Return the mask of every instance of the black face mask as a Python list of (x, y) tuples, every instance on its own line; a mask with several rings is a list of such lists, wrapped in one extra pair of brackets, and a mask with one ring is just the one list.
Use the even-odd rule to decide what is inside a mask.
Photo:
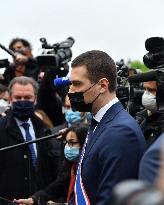
[(12, 106), (13, 115), (19, 119), (20, 120), (25, 121), (32, 117), (34, 113), (34, 102), (32, 101), (16, 101), (18, 102), (14, 102)]
[(86, 91), (82, 92), (68, 93), (68, 95), (71, 105), (71, 107), (73, 111), (86, 112), (91, 112), (93, 103), (98, 97), (100, 94), (96, 97), (92, 103), (90, 103), (86, 104), (84, 101), (84, 93), (93, 87), (96, 83), (95, 84), (88, 88)]

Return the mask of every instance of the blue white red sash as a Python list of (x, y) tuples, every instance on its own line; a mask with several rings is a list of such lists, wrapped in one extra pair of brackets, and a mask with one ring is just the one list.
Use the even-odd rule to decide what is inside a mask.
[(94, 119), (92, 119), (91, 123), (90, 130), (87, 135), (82, 151), (80, 160), (77, 171), (75, 183), (74, 189), (75, 201), (75, 205), (90, 205), (90, 202), (84, 187), (82, 180), (81, 171), (81, 167), (85, 152), (88, 140), (94, 132), (97, 127), (98, 122)]
[(81, 166), (82, 162), (85, 152), (86, 144), (87, 146), (88, 137), (87, 137), (85, 142), (83, 148), (80, 161), (78, 167), (76, 177), (74, 189), (75, 199), (75, 205), (90, 205), (90, 202), (86, 192), (82, 181), (81, 172)]

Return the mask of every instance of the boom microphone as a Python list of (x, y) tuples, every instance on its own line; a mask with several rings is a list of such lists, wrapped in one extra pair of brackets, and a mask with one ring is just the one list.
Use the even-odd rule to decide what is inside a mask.
[(15, 58), (15, 53), (11, 50), (7, 49), (6, 47), (1, 44), (0, 43), (0, 48), (2, 48), (4, 50), (13, 57)]
[(62, 77), (54, 79), (54, 85), (57, 87), (62, 86), (66, 86), (70, 85), (71, 82), (70, 81), (68, 77)]
[(55, 133), (42, 137), (38, 138), (34, 140), (27, 141), (17, 144), (1, 148), (0, 147), (0, 152), (5, 151), (6, 151), (17, 148), (23, 146), (30, 144), (39, 142), (45, 140), (53, 138), (56, 138), (61, 135), (65, 133), (61, 131), (57, 132), (59, 133)]
[(152, 81), (156, 81), (157, 79), (157, 72), (155, 71), (151, 71), (146, 73), (134, 75), (129, 77), (128, 78), (129, 83), (134, 83), (143, 82)]

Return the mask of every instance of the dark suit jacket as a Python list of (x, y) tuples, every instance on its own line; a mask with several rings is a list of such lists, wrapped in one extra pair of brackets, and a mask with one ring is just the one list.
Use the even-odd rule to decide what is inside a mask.
[(140, 165), (139, 178), (148, 182), (154, 184), (155, 181), (159, 171), (159, 169), (161, 165), (160, 153), (161, 151), (164, 139), (164, 134), (161, 134), (157, 139), (149, 148), (145, 153), (141, 161)]
[(118, 102), (111, 107), (106, 113), (98, 125), (94, 133), (89, 140), (83, 161), (82, 166), (82, 180), (84, 184), (85, 189), (90, 201), (91, 205), (111, 205), (111, 192), (113, 187), (119, 182), (126, 179), (138, 178), (138, 168), (140, 159), (143, 154), (145, 145), (145, 141), (142, 133), (140, 128), (136, 122), (124, 109), (120, 102)]
[[(37, 143), (37, 156), (36, 169), (33, 168), (29, 150), (28, 146), (24, 146), (7, 151), (0, 152), (0, 196), (13, 200), (15, 198), (23, 198), (28, 197), (36, 191), (42, 188), (55, 179), (55, 175), (57, 170), (55, 158), (50, 140), (45, 140)], [(20, 130), (16, 123), (15, 118), (14, 120), (13, 116), (11, 111), (7, 116), (0, 118), (0, 148), (24, 142), (24, 140)], [(35, 131), (36, 138), (42, 137), (47, 135), (48, 131), (47, 127), (42, 123), (40, 119), (34, 116), (31, 120), (33, 124)]]

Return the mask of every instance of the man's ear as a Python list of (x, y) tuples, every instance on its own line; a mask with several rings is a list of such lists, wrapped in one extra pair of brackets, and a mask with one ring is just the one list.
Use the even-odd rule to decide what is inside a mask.
[(104, 93), (107, 89), (108, 91), (109, 82), (106, 78), (102, 78), (102, 80), (101, 78), (99, 82), (100, 84), (100, 93)]

